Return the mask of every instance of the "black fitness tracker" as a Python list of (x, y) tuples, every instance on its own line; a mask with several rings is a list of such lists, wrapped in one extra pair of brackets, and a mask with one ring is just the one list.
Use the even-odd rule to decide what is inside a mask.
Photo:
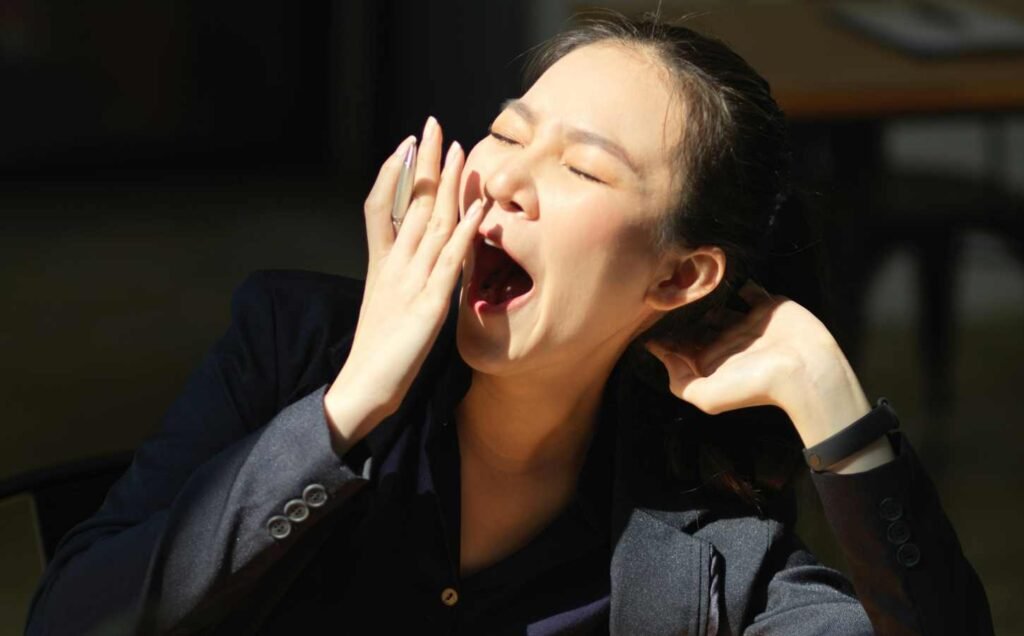
[(879, 399), (875, 407), (868, 413), (840, 431), (812, 447), (803, 450), (805, 461), (814, 472), (823, 472), (836, 463), (863, 449), (889, 431), (897, 429), (899, 425), (897, 414), (885, 397)]

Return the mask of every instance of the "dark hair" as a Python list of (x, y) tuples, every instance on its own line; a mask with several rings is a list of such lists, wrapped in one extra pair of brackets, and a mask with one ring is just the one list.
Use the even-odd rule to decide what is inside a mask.
[(685, 483), (696, 480), (697, 489), (727, 494), (760, 508), (788, 482), (801, 462), (799, 438), (783, 411), (771, 408), (747, 409), (710, 418), (667, 393), (668, 380), (664, 368), (641, 346), (652, 339), (673, 346), (690, 346), (708, 342), (720, 332), (717, 317), (724, 306), (732, 306), (737, 289), (751, 276), (770, 291), (794, 299), (818, 314), (822, 308), (815, 242), (804, 211), (790, 189), (790, 155), (784, 115), (771, 95), (769, 84), (741, 57), (719, 41), (682, 26), (647, 17), (635, 21), (610, 12), (572, 26), (535, 49), (523, 77), (527, 87), (563, 56), (586, 45), (610, 42), (653, 54), (675, 81), (686, 108), (685, 128), (675, 152), (680, 167), (675, 178), (677, 193), (673, 207), (664, 214), (656, 235), (658, 247), (714, 245), (725, 251), (727, 265), (723, 283), (707, 297), (666, 314), (632, 343), (624, 358), (637, 385), (656, 425), (664, 430), (659, 444), (667, 449), (667, 472)]

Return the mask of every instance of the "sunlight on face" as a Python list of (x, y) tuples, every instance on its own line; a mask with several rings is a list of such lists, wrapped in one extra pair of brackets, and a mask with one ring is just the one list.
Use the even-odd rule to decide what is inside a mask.
[(551, 66), (521, 98), (512, 102), (495, 118), (490, 133), (469, 154), (460, 186), (462, 209), (481, 196), (489, 199), (480, 233), (496, 239), (530, 274), (534, 287), (519, 305), (507, 311), (480, 313), (468, 302), (466, 288), (475, 258), (468, 259), (459, 316), (458, 339), (459, 351), (470, 366), (487, 373), (506, 374), (555, 365), (576, 364), (589, 357), (622, 350), (653, 310), (643, 302), (645, 291), (656, 282), (662, 259), (653, 249), (654, 224), (669, 204), (672, 184), (672, 152), (679, 139), (682, 108), (663, 68), (652, 55), (616, 44), (602, 43), (577, 49)]

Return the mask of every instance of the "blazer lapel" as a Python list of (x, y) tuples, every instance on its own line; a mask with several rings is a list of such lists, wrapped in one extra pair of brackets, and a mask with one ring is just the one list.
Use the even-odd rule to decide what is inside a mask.
[[(712, 592), (710, 583), (713, 545), (692, 535), (707, 520), (709, 511), (668, 487), (656, 473), (656, 458), (651, 457), (652, 449), (659, 449), (660, 432), (646, 425), (638, 415), (634, 398), (613, 385), (618, 394), (613, 496), (610, 624), (612, 634), (632, 634), (704, 636), (708, 631)], [(616, 372), (612, 380), (616, 384), (623, 378)]]
[(636, 508), (631, 513), (613, 551), (611, 566), (611, 595), (610, 622), (611, 634), (633, 634), (703, 636), (707, 633), (710, 597), (711, 545), (686, 533), (648, 509)]

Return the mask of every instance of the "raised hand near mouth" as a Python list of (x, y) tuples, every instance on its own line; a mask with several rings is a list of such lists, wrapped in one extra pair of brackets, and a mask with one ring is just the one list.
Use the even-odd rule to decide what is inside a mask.
[(459, 143), (452, 143), (441, 167), (442, 131), (433, 116), (426, 123), (419, 152), (410, 207), (397, 234), (390, 216), (402, 163), (413, 137), (406, 139), (384, 163), (364, 205), (369, 257), (365, 290), (352, 346), (347, 360), (323, 400), (336, 452), (343, 453), (386, 417), (397, 410), (436, 339), (448, 311), (450, 297), (483, 216), (481, 201), (474, 202), (459, 221), (458, 186), (465, 158)]

